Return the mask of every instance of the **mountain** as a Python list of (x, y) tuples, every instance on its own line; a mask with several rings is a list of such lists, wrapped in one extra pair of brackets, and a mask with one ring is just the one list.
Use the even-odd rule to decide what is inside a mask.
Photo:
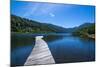
[(56, 33), (62, 33), (67, 32), (67, 29), (56, 25), (46, 23), (42, 23), (37, 21), (31, 20), (17, 16), (13, 15), (11, 15), (11, 32), (22, 32), (27, 33), (25, 32), (38, 33), (49, 33), (47, 32)]
[(79, 30), (85, 28), (90, 27), (95, 25), (95, 23), (86, 23), (82, 24), (76, 27), (71, 28), (67, 28), (67, 32), (70, 32), (71, 33), (77, 30)]
[(94, 31), (95, 29), (95, 23), (85, 23), (79, 26), (72, 28), (65, 28), (55, 25), (47, 23), (43, 23), (42, 21), (42, 23), (37, 21), (31, 20), (17, 16), (13, 15), (11, 15), (11, 32), (20, 32), (27, 33), (25, 32), (34, 33), (73, 33), (74, 31), (74, 33), (78, 31), (80, 31), (84, 29), (88, 29), (89, 31), (87, 32), (92, 33), (96, 32)]
[(85, 23), (83, 24), (78, 27), (72, 32), (74, 34), (72, 35), (83, 37), (88, 38), (86, 37), (95, 38), (95, 23)]
[(85, 23), (81, 25), (77, 28), (81, 28), (79, 29), (91, 26), (95, 24), (96, 23)]

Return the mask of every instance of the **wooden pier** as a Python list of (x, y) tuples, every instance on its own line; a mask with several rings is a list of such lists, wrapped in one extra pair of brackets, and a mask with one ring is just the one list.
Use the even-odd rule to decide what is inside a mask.
[(24, 64), (25, 65), (35, 65), (48, 64), (54, 64), (55, 62), (55, 61), (52, 55), (50, 50), (49, 49), (48, 45), (43, 39), (42, 40), (43, 36), (37, 36), (35, 39), (35, 45), (31, 53)]

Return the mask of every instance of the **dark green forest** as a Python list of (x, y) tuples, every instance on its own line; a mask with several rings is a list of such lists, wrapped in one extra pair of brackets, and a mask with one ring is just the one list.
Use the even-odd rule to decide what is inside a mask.
[(93, 37), (94, 39), (95, 33), (95, 23), (85, 23), (77, 27), (71, 28), (65, 28), (55, 25), (47, 23), (43, 23), (42, 21), (42, 23), (37, 21), (31, 20), (17, 16), (13, 15), (11, 15), (11, 32), (24, 33), (73, 33), (71, 34), (75, 36), (86, 37)]
[(56, 33), (60, 33), (63, 32), (61, 33), (67, 32), (67, 29), (62, 27), (51, 24), (45, 23), (42, 22), (42, 23), (32, 20), (31, 20), (24, 18), (18, 17), (20, 16), (11, 15), (11, 32), (15, 32), (26, 33), (51, 33), (49, 32), (53, 33), (52, 32)]
[(73, 33), (74, 36), (86, 37), (90, 37), (94, 38), (95, 36), (95, 23), (86, 23), (84, 24), (79, 26)]

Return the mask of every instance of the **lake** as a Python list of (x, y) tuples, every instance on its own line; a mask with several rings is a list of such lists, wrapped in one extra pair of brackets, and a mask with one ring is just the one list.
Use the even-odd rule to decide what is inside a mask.
[(47, 43), (52, 54), (54, 58), (56, 63), (58, 64), (59, 63), (79, 62), (90, 61), (94, 61), (95, 59), (95, 40), (93, 39), (85, 39), (78, 37), (72, 36), (71, 34), (65, 33), (58, 33), (54, 34), (56, 33), (48, 34), (31, 34), (27, 33), (23, 34), (19, 33), (11, 33), (11, 65), (20, 65), (22, 66), (25, 62), (27, 58), (31, 52), (34, 47), (35, 43), (35, 36), (39, 36), (41, 35), (45, 37), (43, 38)]

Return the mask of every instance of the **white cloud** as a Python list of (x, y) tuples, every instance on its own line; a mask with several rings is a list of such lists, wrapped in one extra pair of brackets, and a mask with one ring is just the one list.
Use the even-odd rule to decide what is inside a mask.
[(42, 15), (48, 15), (48, 14), (52, 17), (56, 16), (50, 12), (53, 12), (61, 7), (60, 6), (60, 5), (55, 4), (43, 3), (38, 3), (34, 2), (32, 6), (32, 4), (31, 2), (28, 6), (27, 4), (28, 12), (24, 13), (24, 16), (27, 17), (34, 15), (39, 15), (37, 16)]
[(52, 13), (50, 13), (48, 14), (52, 17), (54, 17), (56, 16)]

